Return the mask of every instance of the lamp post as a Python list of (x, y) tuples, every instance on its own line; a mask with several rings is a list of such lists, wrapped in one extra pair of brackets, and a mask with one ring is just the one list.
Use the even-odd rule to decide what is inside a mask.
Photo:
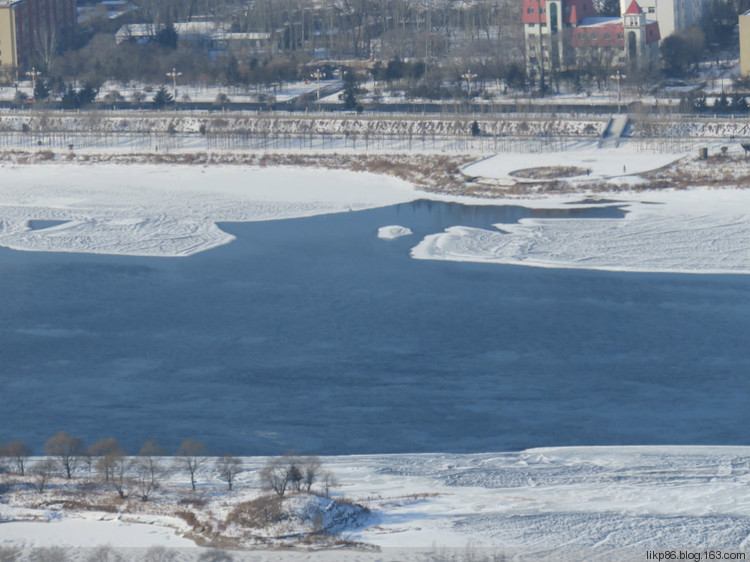
[(311, 77), (316, 79), (317, 83), (317, 99), (319, 102), (321, 95), (320, 82), (323, 75), (322, 74), (320, 70), (321, 69), (316, 69), (315, 73), (312, 74)]
[(172, 71), (166, 74), (167, 77), (171, 77), (173, 81), (173, 95), (175, 103), (177, 102), (177, 94), (176, 81), (178, 77), (182, 75), (182, 73), (176, 71), (176, 68), (173, 68)]
[(621, 112), (621, 99), (620, 84), (620, 80), (626, 78), (626, 75), (621, 74), (620, 70), (618, 69), (615, 74), (611, 78), (615, 79), (617, 84), (617, 102), (618, 108), (617, 113), (620, 114)]
[(468, 94), (470, 98), (471, 92), (471, 84), (474, 79), (477, 78), (477, 75), (468, 70), (465, 74), (461, 75), (461, 78), (465, 79), (467, 82)]
[(42, 73), (38, 71), (33, 67), (32, 68), (32, 69), (26, 73), (26, 76), (30, 77), (32, 81), (32, 97), (34, 94), (37, 79)]

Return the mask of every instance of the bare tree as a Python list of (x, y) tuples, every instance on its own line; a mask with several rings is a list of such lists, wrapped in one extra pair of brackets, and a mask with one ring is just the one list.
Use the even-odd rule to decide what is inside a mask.
[(149, 500), (151, 496), (159, 487), (159, 479), (154, 477), (154, 474), (148, 464), (144, 464), (136, 463), (134, 467), (135, 473), (135, 483), (140, 499), (145, 502)]
[(135, 476), (138, 489), (142, 500), (146, 501), (154, 491), (158, 488), (160, 480), (165, 474), (167, 470), (162, 459), (166, 454), (166, 450), (153, 440), (150, 440), (145, 442), (139, 451), (135, 461)]
[(11, 459), (15, 465), (17, 471), (22, 477), (25, 473), (25, 466), (32, 452), (30, 448), (22, 441), (12, 441), (5, 447), (5, 455)]
[(289, 481), (289, 467), (285, 459), (276, 457), (268, 460), (265, 466), (261, 469), (260, 476), (263, 488), (274, 491), (278, 496), (283, 497), (286, 491)]
[(187, 439), (182, 442), (177, 451), (178, 463), (182, 465), (189, 472), (192, 489), (195, 490), (196, 486), (195, 478), (198, 468), (206, 462), (207, 458), (205, 455), (205, 445), (201, 442), (191, 439)]
[(305, 489), (309, 494), (313, 485), (320, 475), (321, 463), (319, 457), (314, 456), (303, 458), (301, 470)]
[(241, 460), (231, 455), (224, 455), (216, 459), (216, 469), (218, 470), (220, 479), (226, 482), (230, 491), (233, 489), (233, 484), (236, 476), (244, 470)]
[(84, 451), (83, 446), (83, 440), (79, 437), (71, 437), (67, 431), (60, 431), (45, 443), (45, 452), (49, 455), (55, 457), (60, 465), (65, 471), (67, 479), (71, 478)]
[(330, 499), (330, 488), (336, 486), (338, 483), (333, 473), (329, 471), (325, 471), (321, 476), (323, 487), (323, 492), (325, 497)]
[(33, 35), (34, 53), (35, 61), (44, 75), (52, 75), (56, 61), (59, 45), (56, 28), (39, 27)]
[(283, 457), (271, 458), (261, 471), (260, 476), (262, 484), (265, 489), (272, 490), (282, 498), (287, 490), (300, 491), (305, 481), (305, 469), (308, 462), (310, 463), (311, 475), (313, 481), (316, 470), (315, 463), (308, 460), (301, 459), (296, 452), (288, 452)]
[(44, 492), (49, 481), (55, 470), (56, 464), (52, 459), (46, 458), (34, 464), (32, 471), (34, 478), (33, 486), (40, 494)]
[(123, 456), (125, 452), (119, 445), (116, 439), (112, 438), (109, 438), (100, 440), (88, 447), (87, 451), (91, 458), (97, 457), (97, 468), (104, 476), (105, 482), (109, 482), (115, 459), (119, 456)]
[(155, 546), (148, 549), (145, 553), (143, 560), (146, 562), (172, 562), (177, 559), (177, 553), (163, 546)]
[(113, 487), (122, 500), (128, 497), (127, 489), (129, 485), (130, 481), (128, 473), (131, 463), (121, 450), (115, 450), (105, 455), (102, 459), (108, 464), (110, 472), (110, 477), (108, 481)]

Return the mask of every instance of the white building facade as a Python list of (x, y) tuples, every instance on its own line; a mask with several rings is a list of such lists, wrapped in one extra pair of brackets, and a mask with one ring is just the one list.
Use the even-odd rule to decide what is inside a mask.
[[(677, 31), (701, 24), (702, 20), (708, 13), (710, 4), (709, 0), (639, 0), (639, 4), (648, 19), (658, 21), (661, 38), (665, 38)], [(632, 0), (620, 0), (621, 13), (625, 12)]]

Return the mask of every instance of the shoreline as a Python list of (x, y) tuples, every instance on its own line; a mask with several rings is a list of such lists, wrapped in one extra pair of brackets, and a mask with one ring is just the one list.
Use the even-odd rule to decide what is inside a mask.
[[(521, 152), (498, 152), (456, 151), (449, 153), (396, 152), (320, 151), (238, 151), (234, 150), (161, 152), (119, 152), (115, 150), (75, 151), (55, 151), (41, 148), (37, 150), (0, 150), (0, 167), (51, 164), (167, 165), (193, 167), (233, 166), (266, 168), (275, 167), (291, 167), (309, 169), (345, 170), (391, 176), (410, 182), (418, 189), (436, 195), (462, 196), (480, 199), (511, 199), (573, 194), (603, 194), (656, 192), (668, 189), (683, 190), (698, 187), (730, 189), (750, 189), (750, 172), (747, 164), (750, 159), (738, 150), (714, 153), (704, 160), (683, 152), (663, 153), (668, 163), (650, 169), (590, 177), (585, 176), (536, 179), (512, 173), (497, 178), (469, 173), (474, 168), (492, 158), (516, 158)], [(631, 154), (626, 145), (611, 152), (625, 159)], [(553, 154), (578, 154), (586, 151), (572, 149)], [(545, 152), (540, 152), (537, 157), (544, 158)]]
[[(617, 560), (617, 554), (645, 545), (694, 549), (717, 547), (742, 549), (740, 541), (750, 504), (737, 496), (749, 474), (750, 446), (633, 446), (598, 447), (545, 447), (505, 453), (449, 454), (350, 455), (319, 458), (324, 468), (335, 474), (338, 483), (331, 497), (371, 509), (372, 515), (349, 522), (335, 537), (302, 538), (313, 529), (311, 522), (297, 524), (295, 533), (287, 536), (280, 526), (244, 531), (237, 527), (221, 525), (224, 517), (236, 507), (263, 496), (256, 476), (269, 457), (241, 457), (245, 469), (232, 493), (222, 484), (210, 458), (197, 475), (201, 485), (192, 493), (185, 469), (173, 472), (151, 500), (116, 500), (117, 494), (93, 475), (78, 476), (73, 482), (55, 477), (46, 492), (12, 490), (0, 515), (0, 546), (18, 546), (27, 549), (60, 545), (70, 549), (108, 544), (112, 547), (187, 547), (186, 553), (204, 551), (195, 547), (232, 548), (235, 553), (273, 557), (293, 553), (303, 559), (350, 559), (355, 552), (382, 560), (421, 560), (436, 549), (494, 551), (522, 553), (534, 548), (550, 556), (567, 547)], [(695, 532), (708, 524), (717, 534), (709, 536)], [(617, 529), (630, 529), (630, 536), (618, 538)], [(38, 533), (38, 523), (46, 523), (44, 536)], [(87, 494), (74, 491), (84, 484), (89, 488)], [(288, 495), (292, 505), (304, 496)], [(601, 493), (601, 482), (608, 482), (606, 496)], [(590, 530), (586, 535), (578, 534), (582, 524)], [(101, 511), (104, 504), (111, 504), (111, 511)]]

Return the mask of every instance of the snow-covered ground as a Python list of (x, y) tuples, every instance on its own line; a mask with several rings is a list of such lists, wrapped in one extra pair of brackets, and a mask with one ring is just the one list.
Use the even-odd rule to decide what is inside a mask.
[(616, 177), (625, 178), (663, 167), (683, 158), (686, 154), (675, 154), (635, 151), (632, 144), (627, 147), (599, 149), (592, 142), (586, 150), (546, 152), (542, 155), (514, 152), (498, 154), (465, 167), (464, 171), (465, 175), (511, 181), (516, 180), (523, 181), (524, 177), (515, 173), (541, 168), (572, 167), (579, 168), (581, 173), (565, 178), (582, 180), (607, 179)]
[[(342, 532), (342, 538), (377, 545), (383, 552), (254, 552), (255, 560), (425, 560), (425, 553), (446, 552), (465, 553), (468, 544), (477, 556), (505, 552), (520, 560), (644, 560), (648, 549), (680, 549), (694, 551), (718, 548), (730, 553), (748, 549), (747, 537), (750, 532), (750, 447), (593, 447), (589, 448), (545, 448), (512, 453), (465, 455), (440, 454), (347, 456), (322, 458), (324, 468), (333, 472), (340, 483), (335, 492), (372, 509), (372, 516), (363, 527)], [(56, 516), (53, 523), (0, 523), (0, 546), (97, 545), (143, 547), (155, 545), (184, 546), (186, 541), (157, 525), (166, 522), (152, 517), (152, 525), (128, 523), (125, 516), (68, 514)], [(250, 458), (244, 460), (249, 470), (238, 479), (237, 492), (255, 484), (258, 470), (266, 459)], [(215, 473), (205, 469), (198, 479), (212, 481), (198, 494), (205, 498), (211, 486), (220, 486)], [(23, 509), (6, 507), (0, 514), (6, 520), (23, 515)], [(39, 510), (50, 516), (54, 510)]]

